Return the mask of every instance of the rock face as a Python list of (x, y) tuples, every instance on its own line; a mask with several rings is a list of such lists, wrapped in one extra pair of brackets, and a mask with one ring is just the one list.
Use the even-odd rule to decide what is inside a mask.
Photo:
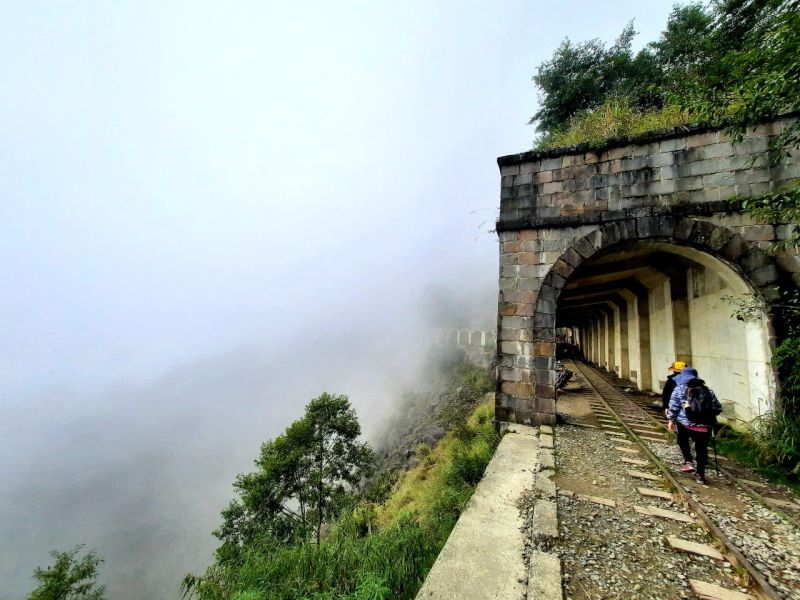
[[(770, 408), (776, 386), (769, 363), (772, 326), (769, 303), (779, 297), (779, 285), (792, 288), (800, 279), (800, 260), (794, 252), (773, 252), (774, 243), (789, 236), (791, 226), (760, 223), (742, 214), (734, 198), (744, 199), (800, 183), (800, 156), (787, 157), (779, 166), (769, 166), (767, 148), (789, 120), (785, 119), (757, 126), (736, 144), (721, 131), (686, 128), (629, 142), (615, 142), (602, 149), (574, 148), (500, 157), (501, 205), (497, 227), (500, 243), (496, 416), (500, 421), (551, 425), (555, 419), (556, 342), (572, 341), (586, 358), (607, 371), (634, 382), (642, 390), (661, 391), (670, 362), (681, 359), (700, 370), (723, 403), (726, 417), (735, 424), (745, 424)], [(753, 305), (757, 317), (750, 322), (731, 319), (732, 301)]]

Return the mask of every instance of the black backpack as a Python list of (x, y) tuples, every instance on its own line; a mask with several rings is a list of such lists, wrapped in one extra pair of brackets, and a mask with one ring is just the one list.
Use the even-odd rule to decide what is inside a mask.
[(703, 384), (687, 387), (687, 404), (685, 411), (687, 419), (692, 422), (701, 425), (713, 426), (716, 422), (716, 414), (714, 410), (714, 405), (712, 392)]

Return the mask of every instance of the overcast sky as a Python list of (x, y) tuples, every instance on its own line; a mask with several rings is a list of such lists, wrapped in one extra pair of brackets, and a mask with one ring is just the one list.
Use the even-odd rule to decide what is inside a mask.
[(210, 535), (237, 472), (248, 468), (261, 443), (299, 415), (306, 401), (323, 390), (349, 394), (370, 431), (397, 391), (412, 381), (429, 343), (430, 328), (445, 317), (495, 316), (497, 245), (491, 230), (500, 198), (496, 156), (529, 149), (535, 131), (525, 124), (536, 109), (536, 92), (529, 78), (564, 37), (612, 39), (635, 17), (639, 44), (657, 38), (672, 2), (611, 1), (357, 2), (18, 2), (0, 3), (0, 368), (0, 599), (17, 599), (31, 589), (32, 568), (48, 561), (47, 551), (85, 542), (107, 557), (101, 571), (114, 599), (172, 598), (183, 573), (207, 564), (215, 544)]

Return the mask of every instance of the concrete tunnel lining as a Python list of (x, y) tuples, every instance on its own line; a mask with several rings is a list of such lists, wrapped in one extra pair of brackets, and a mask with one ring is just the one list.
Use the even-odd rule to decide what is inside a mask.
[[(644, 289), (652, 290), (658, 281), (669, 281), (672, 273), (665, 273), (645, 260), (637, 264), (630, 255), (617, 273), (612, 263), (636, 244), (639, 259), (655, 254), (672, 255), (683, 273), (699, 266), (716, 274), (733, 293), (747, 293), (762, 297), (771, 292), (775, 277), (748, 280), (748, 274), (769, 265), (771, 259), (758, 248), (751, 248), (746, 242), (706, 221), (665, 218), (666, 224), (654, 231), (663, 232), (665, 228), (672, 233), (672, 237), (661, 234), (651, 239), (638, 237), (642, 231), (635, 219), (606, 224), (573, 243), (553, 264), (542, 282), (533, 311), (530, 337), (533, 343), (532, 413), (546, 413), (540, 417), (533, 417), (532, 421), (553, 422), (555, 410), (555, 339), (559, 301), (563, 295), (567, 300), (576, 283), (573, 273), (579, 277), (582, 265), (604, 266), (608, 273), (591, 281), (594, 285), (612, 282), (616, 279), (638, 281)], [(756, 367), (743, 363), (737, 374), (749, 392), (732, 394), (728, 401), (728, 414), (733, 421), (749, 422), (770, 407), (775, 388), (774, 374), (768, 364), (770, 353), (769, 315), (764, 314), (761, 322), (743, 336), (754, 348)], [(643, 335), (640, 329), (635, 345), (639, 354), (636, 385), (657, 392), (665, 375), (664, 366), (676, 356), (676, 342), (660, 344), (661, 335), (652, 326), (651, 322), (649, 340), (651, 349), (649, 363), (650, 376), (645, 378), (647, 357), (641, 357)], [(607, 304), (595, 327), (598, 346), (603, 348), (604, 363), (610, 371), (624, 376), (617, 359), (622, 353), (616, 325), (620, 318)], [(717, 370), (707, 355), (699, 362)], [(678, 354), (679, 358), (688, 358), (700, 367), (695, 357)], [(629, 352), (627, 359), (627, 378), (631, 375)], [(743, 401), (744, 395), (757, 396), (755, 400)], [(627, 335), (627, 344), (630, 349), (631, 336)], [(618, 312), (621, 303), (613, 304)], [(625, 287), (631, 295), (637, 293)], [(654, 346), (660, 351), (652, 352)]]

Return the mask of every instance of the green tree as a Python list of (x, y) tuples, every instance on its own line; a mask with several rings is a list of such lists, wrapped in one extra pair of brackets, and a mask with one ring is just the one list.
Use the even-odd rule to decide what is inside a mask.
[(308, 540), (311, 536), (319, 543), (323, 523), (334, 519), (346, 504), (350, 490), (368, 475), (373, 462), (373, 453), (368, 445), (358, 441), (361, 431), (358, 419), (346, 396), (325, 393), (308, 403), (303, 418), (293, 423), (280, 435), (262, 445), (255, 472), (238, 476), (234, 485), (239, 496), (222, 512), (223, 524), (214, 534), (223, 542), (217, 554), (221, 563), (239, 557), (239, 550), (257, 538), (266, 536), (281, 544)]
[(698, 72), (704, 69), (715, 52), (712, 36), (714, 16), (702, 3), (692, 3), (684, 5), (674, 5), (665, 28), (658, 40), (649, 44), (655, 54), (657, 63), (663, 68), (665, 84), (672, 88), (679, 88), (685, 85), (685, 77), (696, 77)]
[(66, 552), (60, 552), (54, 551), (50, 553), (54, 560), (54, 564), (44, 569), (37, 567), (32, 577), (39, 583), (39, 587), (30, 593), (27, 600), (103, 600), (105, 591), (104, 586), (97, 586), (96, 580), (98, 565), (104, 561), (93, 550), (79, 558), (83, 545), (78, 545), (73, 550)]
[(529, 122), (537, 124), (537, 130), (545, 136), (563, 128), (576, 113), (597, 107), (610, 97), (627, 97), (638, 108), (657, 107), (662, 103), (661, 96), (654, 85), (662, 81), (662, 73), (652, 52), (647, 48), (634, 55), (631, 45), (636, 33), (633, 24), (629, 23), (614, 43), (608, 49), (601, 40), (595, 39), (575, 44), (566, 38), (557, 49), (551, 59), (539, 65), (533, 79), (540, 91), (540, 108)]

